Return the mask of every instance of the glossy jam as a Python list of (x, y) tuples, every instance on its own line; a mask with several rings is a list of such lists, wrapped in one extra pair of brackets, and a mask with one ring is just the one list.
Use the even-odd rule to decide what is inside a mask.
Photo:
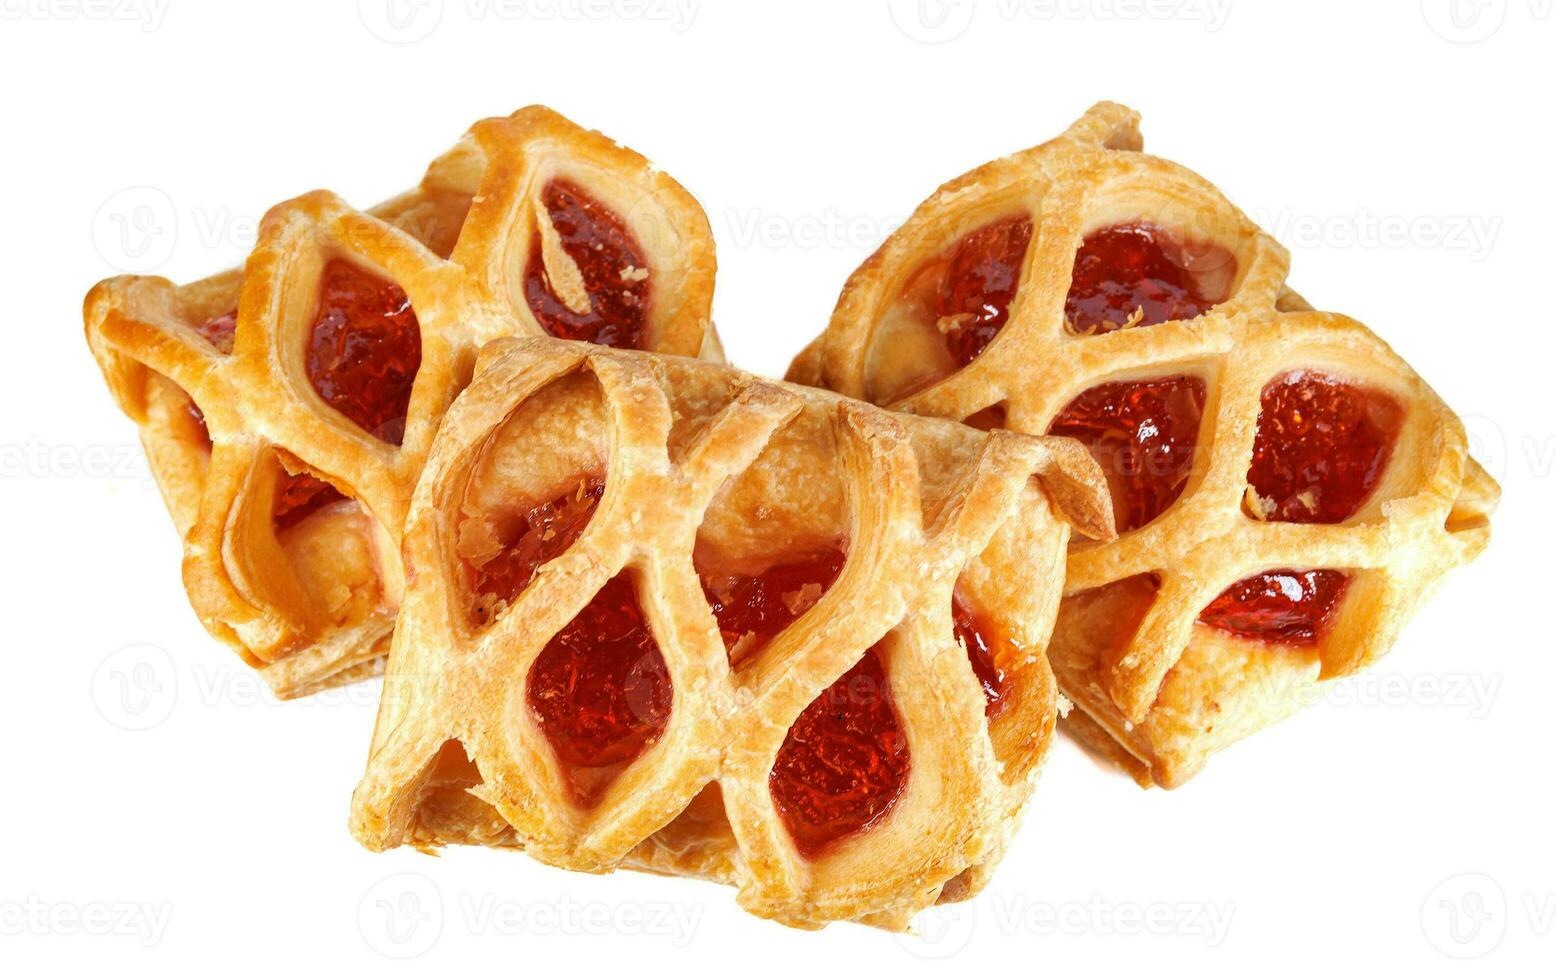
[(743, 665), (774, 636), (792, 623), (816, 603), (835, 580), (845, 561), (841, 551), (826, 551), (773, 566), (757, 576), (703, 576), (703, 588), (735, 667)]
[(1400, 405), (1385, 394), (1346, 383), (1317, 372), (1297, 371), (1271, 382), (1263, 392), (1252, 461), (1247, 479), (1258, 498), (1255, 515), (1263, 520), (1323, 524), (1341, 523), (1355, 513), (1373, 492), (1387, 464), (1403, 415)]
[(309, 336), (306, 361), (307, 376), (322, 399), (373, 436), (396, 446), (402, 441), (411, 391), (421, 359), (421, 341), (418, 320), (404, 292), (394, 283), (385, 281), (349, 262), (337, 259), (327, 263), (322, 273), (317, 311)]
[(960, 242), (950, 256), (946, 279), (938, 298), (936, 313), (949, 350), (958, 364), (964, 367), (978, 356), (1004, 325), (1020, 281), (1022, 266), (1032, 236), (1033, 226), (1030, 217), (1021, 216), (993, 223), (973, 232)]
[(471, 592), (475, 599), (474, 617), (479, 624), (489, 622), (496, 608), (516, 598), (529, 583), (540, 566), (567, 551), (586, 527), (603, 495), (603, 478), (594, 477), (580, 481), (576, 489), (553, 500), (534, 506), (500, 529), (502, 550), (480, 565), (469, 568)]
[(272, 517), (275, 529), (278, 533), (292, 527), (320, 509), (332, 503), (346, 499), (334, 486), (307, 473), (289, 474), (284, 472), (280, 474), (273, 505)]
[(1225, 298), (1207, 295), (1195, 270), (1217, 268), (1232, 261), (1230, 254), (1215, 246), (1203, 245), (1189, 246), (1160, 227), (1142, 222), (1105, 227), (1088, 235), (1076, 255), (1064, 312), (1071, 331), (1097, 335), (1127, 326), (1142, 326), (1195, 317)]
[(987, 626), (959, 596), (953, 596), (952, 610), (954, 632), (958, 642), (967, 651), (971, 665), (982, 686), (986, 701), (985, 712), (988, 717), (994, 717), (1003, 706), (1006, 689), (1005, 673), (996, 665), (994, 646)]
[(559, 338), (588, 341), (618, 348), (642, 349), (651, 290), (648, 263), (642, 248), (620, 219), (569, 181), (553, 180), (542, 190), (542, 201), (564, 251), (578, 267), (589, 302), (587, 312), (574, 311), (553, 289), (545, 267), (541, 237), (538, 230), (533, 240), (525, 276), (525, 299), (543, 329)]
[(1288, 569), (1267, 571), (1234, 583), (1201, 611), (1198, 622), (1246, 638), (1294, 645), (1312, 645), (1322, 638), (1346, 590), (1348, 579), (1344, 573), (1328, 569), (1297, 571)]
[(769, 788), (778, 813), (802, 856), (814, 859), (841, 840), (874, 825), (888, 813), (906, 786), (910, 761), (909, 748), (894, 707), (889, 682), (878, 652), (873, 647), (856, 665), (806, 707), (791, 728), (779, 752), (769, 778)]
[(1106, 383), (1085, 391), (1062, 410), (1049, 427), (1049, 434), (1075, 438), (1087, 445), (1103, 469), (1112, 493), (1117, 530), (1122, 533), (1144, 526), (1165, 511), (1181, 495), (1191, 474), (1207, 388), (1202, 378), (1179, 376), (1149, 380)]
[(575, 801), (586, 807), (597, 802), (610, 782), (600, 772), (628, 764), (659, 739), (667, 726), (673, 695), (668, 670), (641, 609), (629, 573), (623, 572), (608, 582), (580, 613), (550, 640), (538, 656), (528, 676), (526, 701), (569, 779)]

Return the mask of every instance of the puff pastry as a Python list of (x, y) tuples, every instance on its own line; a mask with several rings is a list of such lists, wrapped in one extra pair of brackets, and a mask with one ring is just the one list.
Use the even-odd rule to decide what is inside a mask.
[(1200, 176), (1143, 153), (1136, 112), (1102, 102), (1053, 141), (980, 167), (942, 187), (849, 278), (826, 332), (797, 359), (788, 376), (900, 410), (1085, 440), (1108, 471), (1120, 533), (1116, 541), (1073, 543), (1061, 611), (1049, 652), (1061, 689), (1081, 708), (1065, 721), (1080, 738), (1129, 768), (1142, 783), (1174, 787), (1198, 771), (1211, 753), (1309, 703), (1316, 683), (1355, 672), (1383, 655), (1410, 614), (1447, 572), (1484, 548), (1499, 488), (1467, 454), (1463, 423), (1377, 335), (1345, 316), (1315, 311), (1285, 286), (1289, 254)]
[(1059, 701), (1043, 651), (1055, 618), (1070, 526), (1108, 538), (1112, 512), (1100, 470), (1076, 441), (976, 431), (947, 421), (899, 416), (827, 392), (769, 381), (706, 362), (544, 339), (500, 340), (483, 349), (476, 379), (449, 410), (411, 505), (404, 546), (410, 589), (397, 624), (369, 765), (352, 801), (352, 832), (370, 849), (459, 843), (522, 848), (547, 863), (596, 873), (624, 867), (731, 882), (749, 911), (804, 928), (847, 919), (900, 928), (916, 909), (976, 893), (999, 856), (1048, 746)]
[(137, 423), (153, 471), (185, 546), (183, 576), (192, 604), (209, 631), (235, 648), (283, 698), (342, 683), (379, 670), (404, 586), (397, 553), (407, 503), (443, 411), (469, 377), (479, 344), (501, 335), (555, 335), (721, 360), (710, 316), (715, 260), (707, 218), (686, 190), (643, 158), (541, 106), (483, 121), (430, 167), (420, 186), (363, 214), (328, 192), (312, 192), (269, 211), (245, 267), (182, 287), (155, 277), (121, 277), (100, 283), (85, 302), (86, 338), (121, 409)]

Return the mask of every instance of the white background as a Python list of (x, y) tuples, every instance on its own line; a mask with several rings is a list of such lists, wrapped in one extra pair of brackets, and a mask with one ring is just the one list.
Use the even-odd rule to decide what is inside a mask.
[[(1550, 0), (1266, 3), (1249, 0), (1076, 0), (1064, 3), (714, 2), (680, 8), (618, 0), (422, 0), (389, 20), (387, 1), (234, 3), (0, 0), (1, 244), (9, 353), (0, 362), (7, 642), (0, 679), (0, 970), (12, 977), (91, 970), (134, 976), (426, 974), (762, 976), (1135, 974), (1167, 970), (1205, 976), (1551, 974), (1556, 957), (1556, 870), (1547, 719), (1556, 666), (1550, 631), (1553, 330), (1550, 66), (1556, 39)], [(1184, 790), (1143, 792), (1064, 742), (1055, 749), (1014, 848), (980, 901), (926, 917), (924, 942), (845, 925), (806, 935), (745, 916), (722, 887), (632, 875), (581, 877), (498, 852), (368, 854), (345, 831), (348, 798), (363, 763), (374, 710), (371, 686), (280, 706), (195, 622), (178, 585), (178, 545), (125, 420), (113, 408), (80, 335), (79, 300), (93, 281), (125, 268), (189, 280), (241, 261), (265, 206), (321, 185), (364, 207), (405, 187), (475, 119), (541, 101), (650, 155), (701, 199), (719, 241), (718, 323), (736, 364), (774, 373), (822, 326), (846, 274), (937, 184), (985, 160), (1044, 140), (1101, 97), (1142, 109), (1148, 149), (1198, 169), (1293, 249), (1293, 284), (1319, 305), (1357, 315), (1390, 340), (1469, 421), (1480, 455), (1507, 490), (1490, 551), (1450, 579), (1380, 667), (1307, 712), (1226, 752)], [(402, 945), (386, 932), (382, 902), (423, 916)], [(114, 671), (151, 682), (143, 711), (126, 711)]]

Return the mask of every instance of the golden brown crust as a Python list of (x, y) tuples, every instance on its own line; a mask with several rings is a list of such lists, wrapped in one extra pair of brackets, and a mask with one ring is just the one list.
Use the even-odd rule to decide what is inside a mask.
[[(270, 210), (245, 267), (182, 287), (156, 277), (121, 277), (98, 284), (85, 301), (86, 336), (118, 404), (138, 425), (156, 478), (185, 545), (184, 579), (193, 605), (208, 629), (240, 652), (282, 697), (298, 696), (369, 672), (384, 657), (402, 586), (397, 552), (406, 506), (443, 411), (470, 376), (478, 345), (495, 337), (544, 333), (523, 299), (523, 277), (546, 182), (558, 177), (581, 187), (618, 215), (650, 259), (653, 291), (647, 322), (647, 346), (671, 353), (721, 358), (710, 316), (715, 260), (707, 218), (687, 192), (643, 157), (542, 107), (532, 106), (507, 117), (479, 121), (459, 144), (432, 164), (420, 186), (363, 214), (328, 192), (309, 193)], [(377, 440), (328, 406), (311, 387), (302, 361), (321, 268), (330, 258), (343, 258), (397, 283), (409, 296), (421, 328), (421, 359), (400, 447)], [(352, 499), (323, 509), (279, 536), (271, 522), (271, 502), (281, 473), (311, 473)], [(201, 338), (195, 328), (236, 308), (239, 312), (234, 352), (226, 357)], [(204, 414), (210, 444), (189, 410), (191, 401)]]
[[(904, 411), (964, 420), (997, 405), (1010, 429), (1040, 434), (1075, 396), (1100, 382), (1186, 372), (1204, 378), (1209, 391), (1194, 470), (1182, 497), (1156, 520), (1105, 545), (1079, 541), (1071, 550), (1065, 600), (1051, 651), (1061, 688), (1085, 714), (1075, 725), (1091, 745), (1105, 730), (1164, 786), (1178, 785), (1201, 767), (1209, 753), (1301, 707), (1315, 683), (1357, 671), (1384, 654), (1410, 613), (1446, 572), (1483, 549), (1498, 488), (1467, 454), (1463, 423), (1379, 337), (1346, 316), (1317, 312), (1285, 286), (1288, 253), (1202, 178), (1174, 164), (1142, 154), (1136, 112), (1102, 102), (1053, 142), (984, 165), (940, 188), (848, 281), (826, 332), (795, 360), (789, 376)], [(1328, 526), (1259, 521), (1243, 504), (1262, 389), (1286, 370), (1311, 367), (1382, 390), (1408, 408), (1387, 472), (1367, 504), (1343, 524)], [(1066, 328), (1063, 312), (1074, 255), (1086, 233), (1131, 219), (1157, 222), (1224, 249), (1237, 261), (1227, 300), (1197, 318), (1085, 337)], [(1020, 212), (1033, 217), (1032, 239), (1008, 321), (980, 356), (958, 371), (933, 324), (908, 302), (920, 273), (974, 229)], [(1352, 582), (1327, 638), (1311, 649), (1246, 642), (1195, 623), (1199, 611), (1233, 581), (1272, 568), (1327, 568), (1349, 571)], [(1161, 587), (1134, 629), (1085, 605), (1118, 606), (1134, 576), (1156, 575)]]
[[(589, 872), (628, 867), (730, 882), (753, 913), (807, 928), (849, 918), (900, 929), (918, 908), (976, 891), (1004, 846), (1049, 744), (1058, 696), (1043, 652), (1058, 606), (1069, 520), (1105, 533), (1112, 519), (1099, 468), (1073, 444), (890, 414), (834, 394), (761, 379), (702, 362), (532, 338), (495, 341), (482, 352), (479, 376), (449, 410), (411, 507), (405, 543), (410, 589), (397, 628), (370, 763), (353, 800), (352, 831), (369, 848), (452, 843), (519, 844), (542, 861)], [(525, 701), (525, 682), (539, 650), (605, 583), (626, 570), (674, 682), (674, 707), (664, 734), (587, 809), (576, 804)], [(908, 786), (886, 818), (812, 861), (800, 857), (774, 810), (767, 776), (795, 716), (885, 636), (883, 657), (912, 760)], [(542, 501), (587, 475), (605, 477), (605, 493), (585, 531), (486, 627), (472, 616), (458, 533), (472, 501)], [(748, 664), (734, 671), (692, 562), (771, 563), (820, 542), (846, 542), (847, 561), (835, 585)], [(1006, 706), (987, 722), (981, 688), (951, 629), (953, 588), (1001, 635)]]

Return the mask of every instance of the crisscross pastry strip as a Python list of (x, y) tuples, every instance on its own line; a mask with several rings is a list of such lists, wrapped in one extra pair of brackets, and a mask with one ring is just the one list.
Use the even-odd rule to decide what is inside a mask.
[(1043, 652), (1055, 616), (1070, 524), (1106, 538), (1112, 520), (1100, 471), (1077, 442), (980, 431), (941, 420), (899, 417), (831, 393), (761, 379), (708, 363), (538, 339), (497, 341), (485, 348), (476, 379), (449, 411), (411, 506), (404, 551), (412, 588), (400, 613), (369, 765), (352, 803), (352, 831), (371, 849), (464, 843), (523, 848), (543, 862), (594, 873), (624, 867), (731, 882), (749, 911), (807, 928), (846, 918), (901, 928), (916, 909), (975, 893), (998, 858), (1047, 749), (1059, 702)]
[(244, 268), (180, 287), (157, 277), (121, 277), (98, 284), (84, 304), (88, 342), (119, 405), (138, 425), (150, 464), (185, 546), (184, 581), (193, 606), (210, 632), (238, 650), (282, 697), (304, 694), (379, 670), (404, 586), (397, 555), (406, 506), (442, 413), (469, 378), (479, 344), (498, 336), (558, 335), (721, 360), (710, 316), (715, 254), (705, 215), (686, 191), (641, 156), (540, 106), (477, 123), (457, 146), (434, 162), (419, 188), (363, 213), (328, 192), (312, 192), (270, 210)]
[(1115, 542), (1072, 544), (1063, 606), (1049, 654), (1061, 688), (1082, 710), (1066, 718), (1071, 730), (1149, 783), (1176, 786), (1201, 768), (1209, 754), (1312, 701), (1317, 682), (1353, 673), (1384, 654), (1410, 614), (1447, 572), (1485, 547), (1497, 485), (1467, 454), (1464, 425), (1429, 386), (1380, 339), (1353, 319), (1313, 310), (1285, 285), (1289, 254), (1200, 176), (1142, 152), (1135, 112), (1102, 102), (1054, 141), (982, 166), (940, 188), (849, 278), (827, 330), (792, 365), (789, 377), (905, 411), (1084, 439), (1108, 472), (1120, 534)]

